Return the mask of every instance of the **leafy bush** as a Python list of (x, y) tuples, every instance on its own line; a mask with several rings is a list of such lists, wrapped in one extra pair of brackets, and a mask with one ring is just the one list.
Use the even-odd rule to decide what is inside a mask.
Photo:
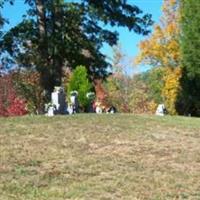
[(112, 105), (116, 107), (119, 112), (130, 112), (130, 108), (131, 108), (130, 104), (131, 92), (132, 88), (131, 83), (131, 79), (128, 77), (122, 74), (120, 74), (117, 76), (113, 75), (108, 78), (105, 84), (105, 86), (107, 94), (107, 100), (109, 105)]
[(89, 102), (88, 98), (87, 98), (86, 94), (92, 90), (92, 85), (90, 81), (89, 80), (86, 67), (82, 66), (77, 66), (75, 70), (73, 72), (72, 76), (70, 78), (67, 88), (67, 92), (69, 95), (71, 91), (77, 91), (78, 93), (78, 98), (79, 104), (82, 109), (84, 109), (88, 106)]
[(43, 89), (40, 83), (40, 75), (38, 72), (32, 71), (24, 71), (26, 72), (22, 72), (15, 75), (15, 85), (19, 94), (25, 99), (26, 99), (27, 104), (27, 108), (29, 112), (30, 113), (34, 113), (34, 114), (42, 112), (44, 104), (44, 96)]
[(151, 73), (139, 74), (132, 76), (134, 77), (129, 77), (123, 74), (118, 74), (116, 77), (116, 73), (108, 78), (105, 84), (105, 87), (108, 95), (107, 96), (109, 104), (115, 106), (119, 112), (141, 113), (154, 113), (156, 109), (157, 105), (157, 103), (161, 97), (161, 86), (158, 84), (156, 87), (156, 81), (157, 83), (161, 80), (157, 80), (157, 75), (153, 72)]
[(132, 87), (130, 103), (130, 108), (132, 113), (139, 113), (137, 114), (144, 113), (148, 113), (149, 111), (149, 107), (148, 88), (144, 81), (143, 81), (138, 77), (140, 76), (135, 75), (132, 79)]
[(8, 74), (10, 75), (5, 75), (2, 77), (0, 77), (0, 116), (19, 116), (27, 114), (26, 103), (26, 101), (18, 96), (14, 87), (13, 80), (13, 74)]
[(7, 108), (8, 116), (21, 116), (26, 114), (29, 112), (26, 109), (26, 104), (25, 100), (23, 100), (19, 98), (15, 97), (12, 102), (11, 100), (10, 102), (10, 106)]

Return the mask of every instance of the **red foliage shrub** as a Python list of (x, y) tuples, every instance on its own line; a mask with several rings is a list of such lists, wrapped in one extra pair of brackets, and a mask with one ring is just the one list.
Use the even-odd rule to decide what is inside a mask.
[(1, 77), (0, 78), (0, 116), (14, 116), (23, 115), (27, 114), (26, 106), (26, 102), (24, 100), (17, 96), (17, 94), (13, 84), (12, 78), (12, 74), (8, 74)]
[(7, 108), (8, 116), (21, 116), (27, 114), (26, 105), (25, 101), (16, 97), (11, 103), (9, 107)]

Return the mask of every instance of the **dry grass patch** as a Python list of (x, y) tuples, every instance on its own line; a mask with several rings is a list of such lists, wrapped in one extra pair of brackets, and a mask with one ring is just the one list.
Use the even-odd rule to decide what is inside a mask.
[(5, 200), (34, 200), (99, 199), (183, 199), (200, 199), (200, 120), (195, 118), (173, 117), (168, 117), (140, 116), (120, 114), (112, 115), (89, 115), (85, 114), (81, 115), (49, 118), (37, 116), (33, 117), (9, 118), (0, 118), (1, 127), (0, 132), (0, 199)]

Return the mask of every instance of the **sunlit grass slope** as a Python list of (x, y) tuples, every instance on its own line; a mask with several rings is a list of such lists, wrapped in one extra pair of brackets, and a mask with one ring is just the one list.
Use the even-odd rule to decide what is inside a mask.
[(127, 200), (142, 199), (200, 199), (200, 119), (194, 118), (172, 117), (139, 116), (122, 114), (110, 115), (81, 114), (81, 115), (57, 117), (50, 118), (42, 116), (11, 118), (0, 118), (0, 200), (56, 200), (77, 199), (90, 200), (100, 199), (104, 200), (113, 199), (123, 199)]

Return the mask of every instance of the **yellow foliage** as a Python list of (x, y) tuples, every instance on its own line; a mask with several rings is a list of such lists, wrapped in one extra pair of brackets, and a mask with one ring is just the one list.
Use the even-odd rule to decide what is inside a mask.
[(148, 103), (148, 109), (151, 114), (154, 114), (158, 105), (157, 102), (156, 104), (154, 100), (153, 100), (149, 102)]
[(164, 100), (164, 102), (169, 113), (169, 114), (173, 115), (177, 114), (175, 105), (176, 103), (177, 97), (181, 88), (180, 87), (180, 79), (182, 75), (182, 71), (180, 67), (174, 68), (175, 69), (168, 67), (165, 70), (164, 83), (165, 83), (163, 88), (162, 93)]
[(176, 67), (175, 64), (179, 63), (180, 54), (179, 45), (178, 39), (180, 30), (179, 31), (179, 26), (178, 22), (179, 18), (179, 13), (178, 0), (164, 0), (163, 9), (163, 15), (161, 19), (161, 23), (154, 26), (154, 30), (151, 36), (147, 39), (141, 42), (139, 45), (140, 52), (138, 56), (134, 59), (135, 64), (142, 64), (142, 63), (155, 65), (155, 63), (159, 65), (164, 66)]
[[(164, 0), (162, 9), (163, 13), (160, 24), (155, 25), (152, 35), (147, 39), (143, 41), (139, 44), (140, 51), (139, 55), (135, 59), (135, 64), (149, 64), (155, 66), (161, 66), (165, 68), (164, 73), (164, 85), (162, 93), (167, 108), (170, 114), (176, 114), (175, 106), (178, 93), (180, 89), (180, 80), (182, 73), (180, 67), (180, 59), (179, 36), (180, 31), (179, 26), (179, 21), (180, 17), (179, 6), (179, 0)], [(151, 108), (151, 102), (150, 105)]]

